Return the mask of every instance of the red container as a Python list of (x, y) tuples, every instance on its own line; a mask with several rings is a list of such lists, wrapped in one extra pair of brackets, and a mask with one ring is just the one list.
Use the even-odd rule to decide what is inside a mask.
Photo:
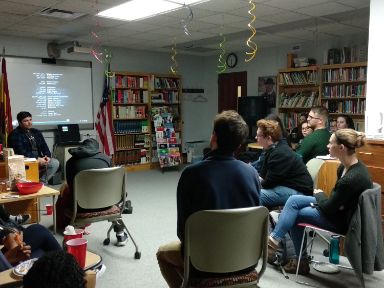
[(66, 247), (66, 242), (72, 239), (76, 239), (84, 237), (83, 236), (84, 230), (82, 229), (75, 229), (76, 234), (72, 235), (69, 235), (65, 234), (65, 230), (64, 233), (63, 248), (66, 249), (67, 245)]
[(80, 267), (84, 269), (85, 265), (86, 256), (87, 244), (87, 240), (83, 238), (78, 238), (76, 239), (72, 239), (66, 242), (67, 248), (68, 253), (72, 254), (76, 259)]
[(37, 182), (20, 182), (15, 184), (20, 194), (32, 194), (37, 192), (43, 187), (43, 183)]
[(46, 209), (46, 215), (52, 215), (53, 213), (53, 204), (47, 204), (45, 205)]

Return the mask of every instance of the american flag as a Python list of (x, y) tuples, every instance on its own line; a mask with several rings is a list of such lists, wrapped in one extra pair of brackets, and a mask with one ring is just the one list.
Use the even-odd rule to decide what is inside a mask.
[(0, 119), (4, 121), (0, 124), (0, 133), (4, 135), (5, 139), (5, 143), (2, 143), (7, 145), (7, 139), (9, 134), (12, 130), (12, 119), (10, 99), (9, 94), (7, 76), (6, 65), (6, 61), (4, 57), (2, 59), (2, 71), (0, 82), (0, 90), (1, 88), (0, 95)]
[(105, 153), (106, 155), (110, 156), (114, 154), (114, 143), (113, 130), (111, 110), (111, 105), (109, 105), (109, 88), (108, 77), (105, 77), (103, 94), (97, 115), (97, 119), (95, 124), (98, 136), (99, 145), (100, 147), (100, 151)]

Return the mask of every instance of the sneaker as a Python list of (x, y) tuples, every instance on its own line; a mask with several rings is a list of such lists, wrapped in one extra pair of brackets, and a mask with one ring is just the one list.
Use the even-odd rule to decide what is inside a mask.
[(128, 241), (128, 236), (126, 232), (121, 233), (117, 234), (116, 235), (117, 241), (116, 246), (125, 246)]
[(15, 222), (20, 225), (26, 224), (31, 218), (31, 215), (30, 214), (26, 214), (22, 215), (20, 214), (14, 217), (16, 218)]
[[(310, 268), (308, 259), (303, 258), (302, 260), (301, 258), (298, 274), (303, 275), (308, 275), (310, 272)], [(288, 263), (285, 265), (283, 267), (286, 273), (295, 274), (296, 274), (297, 266), (297, 259), (290, 259)]]
[(106, 270), (106, 266), (103, 264), (101, 265), (94, 270), (96, 273), (96, 279), (97, 279), (101, 276), (103, 275)]
[(277, 259), (276, 250), (274, 250), (269, 247), (268, 248), (267, 259), (267, 263), (274, 265)]
[(268, 238), (268, 248), (274, 251), (275, 253), (276, 251), (277, 250), (279, 246), (279, 242), (271, 237), (270, 235)]

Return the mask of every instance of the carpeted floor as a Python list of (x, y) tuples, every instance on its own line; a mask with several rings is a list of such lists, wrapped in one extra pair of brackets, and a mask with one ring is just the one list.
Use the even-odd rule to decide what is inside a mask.
[[(125, 223), (139, 246), (142, 255), (140, 260), (134, 260), (134, 247), (130, 242), (124, 247), (117, 247), (113, 245), (117, 238), (112, 234), (110, 246), (104, 246), (103, 241), (109, 227), (107, 222), (92, 224), (89, 228), (92, 234), (85, 236), (88, 240), (88, 249), (101, 255), (104, 263), (107, 267), (106, 271), (98, 281), (97, 287), (109, 288), (126, 287), (167, 287), (157, 266), (156, 255), (157, 248), (162, 244), (176, 239), (176, 192), (177, 182), (180, 176), (180, 171), (167, 171), (163, 173), (159, 170), (129, 173), (127, 186), (128, 198), (132, 201), (133, 209), (133, 214), (123, 216)], [(324, 274), (311, 269), (311, 274), (303, 279), (320, 287), (360, 287), (359, 282), (352, 271), (344, 270), (337, 274)], [(290, 275), (288, 280), (274, 267), (269, 265), (259, 284), (260, 287), (303, 287), (294, 281), (294, 275)], [(366, 277), (366, 287), (381, 287), (384, 282), (384, 270)], [(42, 215), (42, 224), (49, 226), (53, 223), (51, 217)], [(317, 251), (322, 251), (326, 246), (318, 246)], [(57, 238), (61, 244), (62, 236), (57, 234)], [(327, 261), (325, 257), (319, 256), (320, 260)], [(345, 259), (341, 260), (347, 263)]]

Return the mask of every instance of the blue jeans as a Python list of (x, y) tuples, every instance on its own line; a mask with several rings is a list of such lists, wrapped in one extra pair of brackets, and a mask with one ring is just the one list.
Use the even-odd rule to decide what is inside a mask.
[(279, 206), (283, 206), (291, 195), (302, 194), (299, 192), (291, 188), (283, 186), (276, 186), (276, 187), (269, 189), (261, 189), (259, 200), (260, 206), (270, 207)]
[(273, 238), (280, 241), (284, 236), (285, 234), (289, 232), (295, 248), (296, 255), (299, 255), (304, 228), (296, 225), (298, 223), (306, 223), (314, 225), (324, 229), (337, 232), (338, 230), (336, 226), (326, 218), (324, 214), (319, 209), (310, 207), (310, 203), (316, 203), (315, 197), (302, 195), (293, 195), (288, 199), (280, 216), (277, 225), (270, 235)]
[(60, 165), (60, 164), (58, 160), (54, 158), (50, 158), (50, 160), (48, 163), (46, 167), (40, 167), (40, 181), (46, 183), (53, 177), (58, 170)]

